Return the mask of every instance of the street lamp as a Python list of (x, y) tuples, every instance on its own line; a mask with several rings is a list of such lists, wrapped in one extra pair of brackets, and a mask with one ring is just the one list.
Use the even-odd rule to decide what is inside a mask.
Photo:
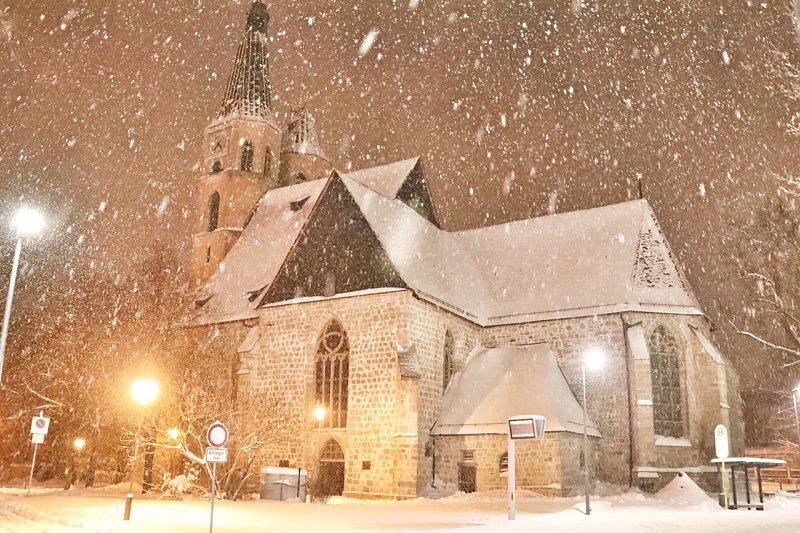
[(180, 430), (176, 427), (172, 427), (167, 430), (167, 434), (170, 439), (176, 441), (177, 441), (180, 435)]
[(800, 393), (800, 384), (792, 390), (792, 395), (794, 406), (794, 410), (796, 422), (796, 426), (798, 435), (798, 449), (800, 449), (800, 419), (798, 416), (798, 405), (797, 398)]
[[(160, 388), (158, 383), (149, 379), (138, 379), (132, 383), (130, 394), (133, 400), (141, 406), (144, 407), (153, 402), (159, 393)], [(134, 472), (136, 463), (138, 456), (139, 438), (140, 428), (137, 427), (134, 444), (134, 454), (131, 466), (129, 485), (129, 491), (126, 498), (126, 503), (123, 520), (130, 520), (130, 516), (133, 497)]]
[[(317, 442), (316, 446), (318, 449), (320, 444), (321, 422), (325, 419), (326, 413), (326, 408), (320, 405), (315, 408), (313, 412), (314, 416), (317, 421)], [(319, 454), (319, 450), (317, 450), (316, 453)]]
[(81, 438), (76, 438), (73, 443), (75, 449), (79, 452), (85, 447), (85, 439)]
[(2, 326), (2, 331), (0, 334), (0, 385), (2, 381), (2, 372), (11, 312), (13, 298), (22, 245), (22, 241), (23, 237), (30, 237), (40, 232), (44, 226), (44, 219), (40, 213), (36, 210), (28, 207), (21, 207), (14, 215), (11, 222), (12, 227), (16, 230), (17, 238), (13, 261)]
[(589, 457), (589, 446), (587, 426), (586, 376), (587, 369), (592, 372), (600, 370), (604, 366), (605, 360), (604, 352), (597, 348), (591, 348), (584, 355), (582, 366), (583, 402), (583, 425), (584, 447), (584, 464), (585, 486), (585, 514), (589, 515), (591, 511), (590, 504), (590, 480)]

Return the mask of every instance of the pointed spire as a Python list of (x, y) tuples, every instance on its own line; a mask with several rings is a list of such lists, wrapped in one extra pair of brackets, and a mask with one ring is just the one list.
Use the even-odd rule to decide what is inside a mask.
[(314, 155), (327, 159), (319, 144), (314, 119), (305, 106), (293, 112), (290, 120), (287, 126), (287, 130), (283, 138), (282, 153), (296, 153)]
[(240, 116), (250, 118), (271, 118), (271, 101), (269, 71), (269, 56), (267, 46), (267, 27), (269, 16), (265, 3), (256, 0), (249, 11), (247, 19), (247, 30), (237, 52), (235, 62), (217, 118), (223, 118), (231, 116)]

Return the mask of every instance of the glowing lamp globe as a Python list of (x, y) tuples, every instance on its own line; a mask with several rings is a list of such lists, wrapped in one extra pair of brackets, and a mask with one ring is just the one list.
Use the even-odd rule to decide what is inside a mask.
[(167, 430), (167, 434), (169, 438), (173, 440), (177, 440), (180, 435), (180, 430), (176, 427), (172, 427)]
[(19, 236), (30, 236), (40, 233), (45, 224), (43, 216), (35, 209), (27, 207), (22, 207), (17, 210), (12, 219), (12, 225)]
[(585, 353), (584, 358), (584, 364), (587, 370), (593, 372), (601, 370), (604, 366), (605, 362), (605, 355), (603, 351), (598, 348), (591, 348)]
[(131, 397), (138, 403), (143, 406), (150, 404), (158, 396), (159, 390), (159, 386), (157, 382), (147, 379), (141, 379), (133, 382), (131, 389)]
[(324, 419), (326, 414), (326, 410), (325, 407), (320, 406), (315, 408), (313, 412), (315, 417), (318, 422), (322, 422)]
[(73, 443), (75, 449), (79, 451), (83, 449), (85, 446), (86, 441), (82, 438), (76, 438)]

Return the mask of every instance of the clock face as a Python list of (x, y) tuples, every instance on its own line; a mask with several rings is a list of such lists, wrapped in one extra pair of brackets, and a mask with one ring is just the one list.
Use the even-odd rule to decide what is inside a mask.
[(210, 152), (215, 155), (217, 155), (225, 152), (227, 148), (228, 142), (228, 137), (224, 132), (220, 132), (215, 134), (211, 137), (210, 144)]

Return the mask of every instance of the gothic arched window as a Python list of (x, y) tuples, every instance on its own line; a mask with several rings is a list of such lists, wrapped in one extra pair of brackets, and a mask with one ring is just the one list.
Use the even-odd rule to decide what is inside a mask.
[(325, 418), (322, 422), (323, 427), (345, 428), (347, 424), (347, 416), (349, 373), (349, 345), (346, 333), (338, 321), (332, 320), (323, 331), (318, 344), (315, 363), (315, 385), (317, 405), (325, 407), (326, 411)]
[(249, 172), (252, 171), (254, 155), (253, 145), (251, 141), (245, 141), (242, 146), (242, 149), (240, 165), (240, 170)]
[(443, 384), (442, 393), (444, 393), (455, 371), (454, 348), (454, 341), (451, 332), (448, 330), (445, 335), (443, 361)]
[(681, 390), (681, 380), (679, 354), (679, 348), (676, 340), (663, 325), (659, 325), (650, 336), (648, 347), (650, 355), (653, 402), (654, 430), (657, 435), (673, 437), (683, 437), (683, 406)]
[(220, 201), (220, 194), (216, 191), (214, 191), (209, 198), (206, 213), (206, 219), (207, 223), (206, 230), (209, 232), (213, 231), (218, 228), (218, 224)]

